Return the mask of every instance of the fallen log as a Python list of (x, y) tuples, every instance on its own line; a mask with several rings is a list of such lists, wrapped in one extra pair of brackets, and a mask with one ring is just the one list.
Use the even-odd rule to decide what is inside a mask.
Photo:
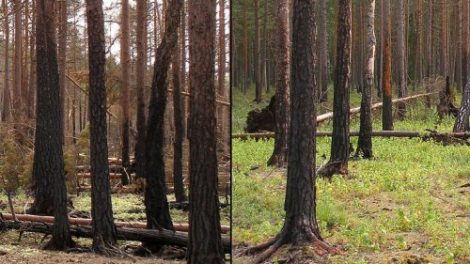
[[(431, 93), (427, 93), (410, 96), (396, 99), (392, 100), (393, 104), (410, 100), (416, 99), (422, 97), (433, 95), (439, 93), (437, 92), (433, 92)], [(318, 124), (319, 123), (327, 120), (333, 118), (333, 112), (329, 112), (324, 114), (318, 115), (316, 120)], [(350, 108), (350, 115), (356, 114), (360, 113), (360, 107)], [(379, 103), (372, 104), (371, 109), (371, 110), (382, 107), (383, 103), (379, 101)]]
[[(17, 220), (27, 222), (41, 223), (54, 224), (54, 217), (50, 216), (42, 216), (26, 214), (16, 214)], [(130, 228), (145, 229), (147, 228), (146, 223), (140, 222), (127, 222), (115, 221), (116, 227)], [(82, 218), (69, 218), (70, 225), (90, 226), (92, 219)], [(174, 227), (176, 231), (184, 232), (188, 232), (189, 228), (188, 224), (184, 223), (173, 223)], [(14, 221), (13, 216), (10, 214), (4, 213), (6, 214), (2, 214), (4, 219), (10, 221)], [(223, 234), (229, 233), (231, 227), (223, 225), (221, 228)]]
[[(90, 179), (91, 177), (91, 173), (87, 173), (81, 172), (76, 174), (78, 178), (83, 178)], [(122, 174), (118, 173), (109, 173), (110, 180), (111, 179), (120, 179), (122, 178)]]
[[(143, 241), (147, 242), (186, 247), (190, 241), (187, 233), (162, 229), (161, 230), (153, 229), (144, 229), (124, 227), (118, 227), (116, 230), (117, 239), (120, 240)], [(53, 228), (52, 224), (31, 222), (24, 222), (6, 221), (0, 220), (0, 229), (11, 229), (20, 230), (23, 232), (33, 232), (47, 234), (52, 234)], [(71, 226), (70, 229), (71, 235), (78, 237), (93, 238), (92, 226)], [(224, 251), (228, 254), (231, 250), (231, 242), (228, 236), (223, 236), (222, 240)]]
[[(406, 138), (425, 138), (446, 137), (450, 137), (463, 139), (470, 138), (470, 132), (441, 133), (437, 133), (433, 132), (429, 133), (423, 133), (412, 131), (373, 131), (372, 134), (373, 137), (389, 137)], [(265, 139), (274, 138), (274, 133), (269, 132), (267, 133), (255, 133), (233, 134), (231, 139), (238, 139), (242, 140), (253, 139)], [(316, 135), (318, 137), (332, 137), (332, 132), (317, 132)], [(349, 136), (359, 136), (359, 131), (351, 131)]]
[[(270, 105), (260, 111), (254, 110), (249, 113), (247, 119), (247, 126), (245, 129), (246, 132), (251, 133), (256, 133), (260, 131), (274, 131), (275, 118), (273, 113), (275, 112), (273, 101), (271, 101)], [(397, 103), (404, 102), (422, 97), (430, 96), (439, 93), (437, 92), (432, 92), (430, 93), (419, 94), (392, 100), (392, 103), (396, 104)], [(316, 122), (319, 123), (327, 120), (333, 118), (333, 112), (329, 112), (327, 113), (321, 114), (316, 117)], [(356, 107), (354, 108), (350, 108), (350, 115), (360, 114), (360, 107)], [(379, 103), (372, 104), (371, 109), (372, 110), (382, 107), (383, 103), (379, 101)]]

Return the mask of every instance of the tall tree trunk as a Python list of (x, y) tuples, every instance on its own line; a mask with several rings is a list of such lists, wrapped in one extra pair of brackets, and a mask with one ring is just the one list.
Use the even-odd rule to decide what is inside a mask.
[[(59, 66), (59, 71), (60, 93), (60, 113), (61, 127), (65, 132), (65, 102), (66, 80), (66, 57), (67, 35), (67, 1), (58, 1), (59, 19), (59, 30), (58, 34), (59, 38), (58, 48)], [(65, 143), (64, 137), (60, 138), (63, 146)]]
[(8, 7), (7, 0), (2, 0), (2, 6), (4, 18), (3, 24), (4, 36), (5, 40), (4, 57), (4, 65), (5, 69), (4, 72), (4, 83), (3, 96), (2, 117), (2, 121), (6, 122), (11, 120), (11, 98), (9, 82), (9, 71), (10, 73), (9, 66), (9, 41), (10, 31), (8, 15)]
[(254, 5), (255, 32), (254, 41), (254, 71), (255, 85), (256, 97), (255, 99), (256, 103), (260, 103), (262, 100), (261, 74), (260, 69), (261, 64), (260, 63), (260, 37), (259, 14), (259, 0), (255, 0), (253, 1)]
[(333, 122), (333, 131), (331, 149), (331, 156), (329, 162), (318, 171), (319, 176), (330, 177), (335, 173), (348, 174), (348, 162), (350, 150), (349, 131), (349, 101), (351, 78), (351, 54), (352, 44), (351, 40), (352, 22), (351, 2), (348, 0), (343, 0), (344, 4), (342, 4), (339, 13), (337, 28), (337, 53), (335, 71), (334, 89)]
[(441, 34), (440, 38), (441, 42), (440, 59), (441, 59), (440, 64), (440, 70), (441, 74), (445, 79), (449, 74), (448, 49), (447, 32), (447, 0), (441, 0), (441, 6), (440, 4), (441, 12)]
[[(314, 0), (295, 0), (293, 8), (293, 21), (291, 82), (291, 97), (289, 145), (286, 194), (284, 207), (286, 214), (283, 226), (279, 234), (272, 240), (248, 250), (248, 254), (266, 250), (256, 258), (255, 263), (263, 263), (278, 249), (285, 244), (303, 245), (308, 244), (327, 246), (322, 240), (316, 217), (315, 156), (315, 105), (314, 101), (316, 85), (314, 65), (315, 57), (315, 35)], [(350, 1), (342, 0), (340, 4), (350, 11)]]
[[(218, 59), (218, 72), (217, 76), (218, 82), (218, 96), (223, 99), (228, 100), (228, 90), (225, 85), (226, 77), (225, 79), (226, 67), (226, 61), (225, 20), (225, 0), (219, 0), (219, 29), (218, 42), (219, 46), (218, 51), (219, 54)], [(222, 152), (225, 157), (229, 155), (230, 134), (229, 129), (230, 126), (229, 121), (230, 116), (228, 107), (224, 105), (217, 105), (218, 111), (218, 135), (220, 139), (220, 146)]]
[(267, 64), (268, 34), (267, 30), (268, 22), (268, 0), (265, 0), (264, 3), (263, 27), (262, 32), (262, 37), (263, 41), (262, 48), (262, 53), (260, 70), (261, 74), (261, 87), (265, 88), (265, 89), (268, 94), (269, 90), (269, 87), (267, 77)]
[(55, 0), (37, 0), (36, 10), (37, 14), (36, 42), (37, 50), (37, 111), (35, 138), (35, 147), (33, 167), (33, 177), (37, 185), (33, 207), (38, 214), (50, 214), (52, 210), (55, 220), (52, 240), (48, 243), (47, 248), (62, 250), (72, 246), (67, 210), (67, 196), (65, 178), (63, 154), (61, 140), (63, 132), (60, 122), (60, 87), (56, 48)]
[(146, 14), (147, 6), (147, 0), (137, 0), (137, 25), (136, 48), (137, 52), (136, 65), (136, 83), (137, 111), (136, 121), (137, 131), (135, 151), (136, 167), (136, 173), (137, 177), (144, 177), (145, 173), (145, 130), (146, 126), (145, 107), (145, 76), (147, 61), (147, 25), (147, 18)]
[(415, 60), (415, 65), (417, 83), (423, 88), (424, 65), (423, 65), (424, 35), (423, 29), (424, 29), (423, 15), (424, 9), (423, 0), (417, 0), (417, 5), (415, 6), (416, 10), (416, 32), (417, 36), (416, 38), (417, 44), (416, 42), (417, 50)]
[(391, 28), (390, 5), (390, 0), (383, 0), (382, 20), (383, 19), (385, 20), (383, 24), (384, 28), (382, 28), (384, 35), (383, 62), (382, 86), (383, 94), (383, 101), (382, 124), (383, 130), (393, 130), (392, 90), (391, 67)]
[[(434, 0), (429, 0), (428, 3), (428, 13), (426, 27), (426, 44), (427, 42), (426, 49), (426, 77), (430, 78), (433, 72), (432, 69), (433, 64), (432, 63), (432, 51), (433, 41), (432, 43), (433, 29), (432, 25), (433, 23), (433, 6), (432, 1)], [(426, 107), (431, 108), (431, 99), (428, 95), (428, 97), (426, 97)], [(430, 86), (426, 84), (425, 90), (426, 88), (426, 92), (430, 92)]]
[[(173, 226), (169, 210), (166, 194), (165, 166), (163, 157), (164, 145), (164, 115), (166, 107), (167, 97), (167, 77), (171, 61), (173, 56), (177, 51), (178, 29), (180, 23), (181, 13), (183, 2), (179, 0), (170, 0), (168, 7), (168, 11), (165, 16), (165, 31), (161, 42), (157, 50), (154, 66), (154, 70), (149, 107), (148, 122), (145, 145), (145, 176), (146, 180), (145, 197), (145, 201), (147, 221), (147, 226), (149, 229), (164, 228), (173, 230)], [(154, 250), (158, 249), (160, 245), (145, 245), (150, 247)]]
[(216, 148), (216, 91), (214, 86), (215, 44), (215, 21), (216, 11), (215, 0), (189, 1), (189, 49), (190, 59), (189, 80), (191, 94), (190, 101), (190, 111), (189, 132), (190, 154), (189, 235), (187, 263), (195, 264), (204, 263), (224, 263), (223, 251), (221, 239), (221, 232), (218, 193), (218, 168)]
[(22, 6), (21, 0), (14, 0), (14, 12), (15, 30), (14, 61), (14, 65), (13, 88), (13, 105), (14, 109), (13, 114), (16, 120), (20, 117), (22, 110), (22, 93), (21, 95), (22, 87), (22, 49), (23, 33), (22, 18), (21, 13), (23, 9)]
[(242, 4), (243, 6), (242, 10), (243, 18), (243, 59), (244, 57), (243, 64), (243, 92), (246, 93), (249, 85), (249, 77), (248, 56), (248, 36), (247, 15), (247, 9), (246, 2)]
[(365, 61), (364, 74), (364, 84), (362, 94), (360, 114), (360, 127), (357, 152), (356, 155), (361, 155), (365, 158), (373, 158), (372, 145), (372, 128), (371, 105), (372, 101), (371, 98), (372, 90), (374, 83), (374, 66), (376, 42), (374, 23), (375, 15), (375, 0), (369, 0), (367, 7), (367, 18), (366, 22), (367, 34), (367, 60)]
[[(405, 40), (406, 42), (405, 33), (405, 11), (404, 0), (397, 0), (396, 17), (396, 34), (397, 48), (396, 52), (397, 56), (397, 60), (396, 65), (397, 65), (398, 81), (398, 97), (402, 98), (407, 96), (406, 59), (406, 47)], [(406, 103), (398, 103), (398, 118), (404, 118), (406, 113)]]
[[(36, 53), (35, 45), (36, 37), (34, 33), (30, 34), (30, 63), (29, 80), (28, 95), (26, 103), (27, 109), (27, 117), (31, 119), (34, 117), (34, 101), (36, 88), (36, 84), (35, 80), (36, 76), (36, 56), (35, 51)], [(31, 32), (37, 32), (36, 31), (36, 15), (37, 11), (33, 7), (32, 12), (31, 19)], [(32, 1), (32, 6), (35, 7), (35, 0)]]
[(129, 0), (122, 0), (121, 5), (122, 10), (121, 17), (121, 46), (120, 48), (122, 77), (121, 94), (121, 106), (122, 110), (121, 131), (121, 155), (123, 170), (121, 180), (122, 185), (129, 185), (129, 176), (126, 169), (130, 166), (129, 149), (129, 131), (130, 127), (129, 122), (129, 81), (130, 77), (129, 70), (130, 59), (129, 50)]
[(268, 161), (268, 165), (273, 165), (279, 167), (286, 167), (288, 159), (288, 147), (287, 149), (288, 139), (289, 113), (289, 53), (289, 25), (288, 10), (289, 6), (287, 0), (278, 0), (277, 14), (276, 17), (277, 39), (276, 43), (277, 65), (277, 78), (275, 100), (276, 105), (275, 110), (275, 117), (276, 122), (275, 127), (275, 144), (273, 153), (271, 157)]
[(327, 3), (326, 5), (327, 0), (319, 0), (319, 14), (318, 19), (319, 27), (318, 25), (319, 54), (318, 58), (319, 64), (319, 79), (318, 77), (319, 82), (319, 86), (320, 102), (326, 102), (328, 97), (327, 91), (328, 79), (328, 50), (327, 45), (328, 41), (327, 37)]
[(469, 22), (470, 2), (467, 0), (463, 0), (463, 6), (462, 11), (463, 17), (462, 26), (463, 30), (462, 35), (463, 36), (462, 43), (462, 52), (461, 50), (462, 56), (462, 83), (465, 83), (465, 78), (469, 78), (467, 77), (470, 76), (470, 59), (469, 61), (470, 53), (470, 34), (469, 29), (470, 31)]
[(104, 27), (103, 4), (102, 0), (86, 0), (87, 30), (88, 36), (89, 92), (90, 136), (90, 154), (92, 182), (92, 190), (91, 194), (92, 206), (93, 250), (100, 253), (106, 253), (116, 245), (116, 228), (114, 224), (110, 188), (108, 157), (106, 111), (105, 62), (105, 38)]
[[(183, 116), (184, 106), (181, 97), (181, 85), (182, 73), (181, 69), (182, 65), (181, 52), (182, 47), (181, 42), (178, 42), (177, 51), (178, 51), (173, 57), (172, 67), (173, 77), (173, 100), (174, 110), (173, 112), (174, 116), (175, 132), (173, 158), (173, 174), (174, 190), (176, 202), (185, 202), (187, 199), (184, 187), (183, 176), (183, 151), (184, 129), (184, 123)], [(184, 9), (182, 9), (179, 16), (184, 16)], [(182, 36), (180, 30), (180, 39)]]

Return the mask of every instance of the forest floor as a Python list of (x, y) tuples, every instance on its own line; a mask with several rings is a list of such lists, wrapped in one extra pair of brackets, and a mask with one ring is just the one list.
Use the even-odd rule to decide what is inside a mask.
[[(133, 256), (132, 254), (122, 258), (117, 257), (109, 258), (89, 253), (67, 253), (41, 250), (41, 247), (46, 243), (41, 241), (43, 237), (43, 234), (26, 233), (21, 236), (20, 242), (18, 231), (9, 231), (5, 233), (0, 233), (0, 263), (19, 263), (30, 264), (53, 263), (76, 263), (111, 264), (144, 263), (186, 263), (184, 259), (185, 251), (181, 249), (169, 248), (163, 256), (155, 256), (146, 258)], [(145, 210), (142, 195), (138, 194), (113, 194), (112, 198), (114, 215), (116, 221), (138, 221), (145, 222)], [(90, 212), (91, 199), (89, 193), (83, 193), (77, 197), (73, 197), (72, 201), (76, 211)], [(21, 192), (14, 199), (16, 212), (20, 213), (24, 212), (25, 206), (33, 201)], [(187, 212), (180, 210), (172, 209), (171, 214), (174, 222), (181, 223), (188, 223), (188, 216)], [(221, 210), (221, 225), (228, 225), (230, 222), (229, 217), (230, 211), (229, 207), (223, 207)], [(140, 242), (119, 241), (119, 248), (132, 247), (140, 246)], [(81, 247), (91, 247), (91, 239), (79, 238), (81, 239), (74, 239)], [(7, 197), (0, 193), (0, 204), (6, 205)], [(169, 201), (175, 201), (173, 194), (168, 196)], [(10, 209), (6, 208), (0, 210), (2, 212), (8, 213)], [(226, 198), (221, 198), (222, 203)]]
[[(317, 178), (317, 216), (323, 237), (329, 244), (338, 246), (344, 251), (343, 255), (316, 259), (320, 263), (470, 263), (470, 177), (470, 147), (465, 145), (444, 145), (437, 142), (418, 139), (373, 138), (374, 160), (351, 160), (349, 164), (349, 175), (345, 177), (335, 175), (331, 182)], [(273, 140), (233, 141), (233, 244), (241, 248), (250, 245), (257, 245), (273, 237), (281, 230), (284, 214), (283, 206), (285, 195), (286, 171), (266, 166), (273, 149)], [(419, 131), (424, 133), (428, 129), (450, 133), (455, 119), (447, 117), (439, 123), (435, 109), (426, 109), (422, 103), (416, 102), (408, 105), (407, 118), (395, 122), (395, 130)], [(244, 95), (234, 91), (233, 132), (242, 132), (247, 112), (256, 106), (252, 100), (253, 94)], [(277, 263), (301, 263), (294, 254), (314, 255), (309, 247), (299, 249), (283, 248), (270, 260)], [(331, 138), (317, 138), (316, 165), (321, 166), (329, 157)], [(381, 110), (374, 111), (374, 130), (381, 130)], [(236, 256), (233, 263), (250, 263), (252, 258)], [(361, 98), (352, 91), (351, 106), (358, 106)], [(331, 131), (331, 123), (326, 122), (319, 127), (318, 131)], [(351, 120), (351, 130), (359, 130), (358, 117)], [(320, 107), (322, 113), (331, 110), (331, 105)], [(352, 144), (356, 148), (358, 138), (352, 137)], [(267, 99), (262, 106), (267, 105)]]

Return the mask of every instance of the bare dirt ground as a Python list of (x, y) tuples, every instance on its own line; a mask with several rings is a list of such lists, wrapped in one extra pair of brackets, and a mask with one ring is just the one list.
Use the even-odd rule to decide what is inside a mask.
[[(128, 264), (132, 263), (153, 264), (158, 264), (163, 263), (168, 264), (185, 263), (185, 260), (166, 259), (162, 257), (155, 256), (146, 258), (129, 255), (122, 257), (107, 257), (101, 256), (91, 253), (68, 253), (42, 250), (41, 247), (46, 242), (41, 242), (43, 236), (39, 234), (26, 233), (21, 236), (21, 241), (18, 241), (19, 233), (15, 231), (11, 231), (4, 233), (0, 233), (0, 263), (5, 264), (39, 264), (62, 263), (74, 263), (97, 264)], [(80, 245), (85, 246), (90, 243), (90, 240), (81, 239), (77, 241)], [(138, 243), (120, 244), (121, 248), (127, 245), (138, 245)]]

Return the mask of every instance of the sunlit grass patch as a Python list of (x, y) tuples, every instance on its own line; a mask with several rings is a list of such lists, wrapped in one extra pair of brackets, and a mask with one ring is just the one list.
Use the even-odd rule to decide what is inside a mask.
[[(317, 217), (323, 237), (332, 244), (341, 245), (346, 251), (346, 256), (330, 257), (331, 263), (389, 263), (394, 259), (404, 262), (413, 259), (435, 263), (464, 263), (470, 259), (470, 227), (467, 216), (470, 210), (470, 189), (458, 187), (470, 182), (470, 147), (463, 145), (451, 145), (445, 146), (438, 142), (427, 141), (417, 138), (373, 138), (374, 160), (350, 160), (349, 165), (350, 172), (347, 178), (336, 176), (330, 181), (323, 179), (317, 179)], [(256, 244), (265, 241), (278, 233), (283, 224), (286, 174), (286, 170), (276, 170), (265, 165), (273, 150), (273, 140), (246, 141), (234, 140), (233, 145), (233, 214), (234, 243)], [(428, 129), (440, 132), (451, 132), (455, 120), (448, 116), (439, 122), (435, 109), (426, 109), (423, 103), (409, 104), (407, 118), (401, 121), (395, 120), (395, 129), (426, 133)], [(329, 158), (331, 138), (317, 138), (316, 165), (320, 166)], [(381, 130), (380, 114), (375, 113), (374, 129)], [(318, 128), (322, 131), (331, 131), (331, 123), (326, 122)], [(352, 118), (351, 130), (357, 130), (359, 126), (357, 118)], [(357, 138), (351, 139), (354, 148), (357, 143)]]

